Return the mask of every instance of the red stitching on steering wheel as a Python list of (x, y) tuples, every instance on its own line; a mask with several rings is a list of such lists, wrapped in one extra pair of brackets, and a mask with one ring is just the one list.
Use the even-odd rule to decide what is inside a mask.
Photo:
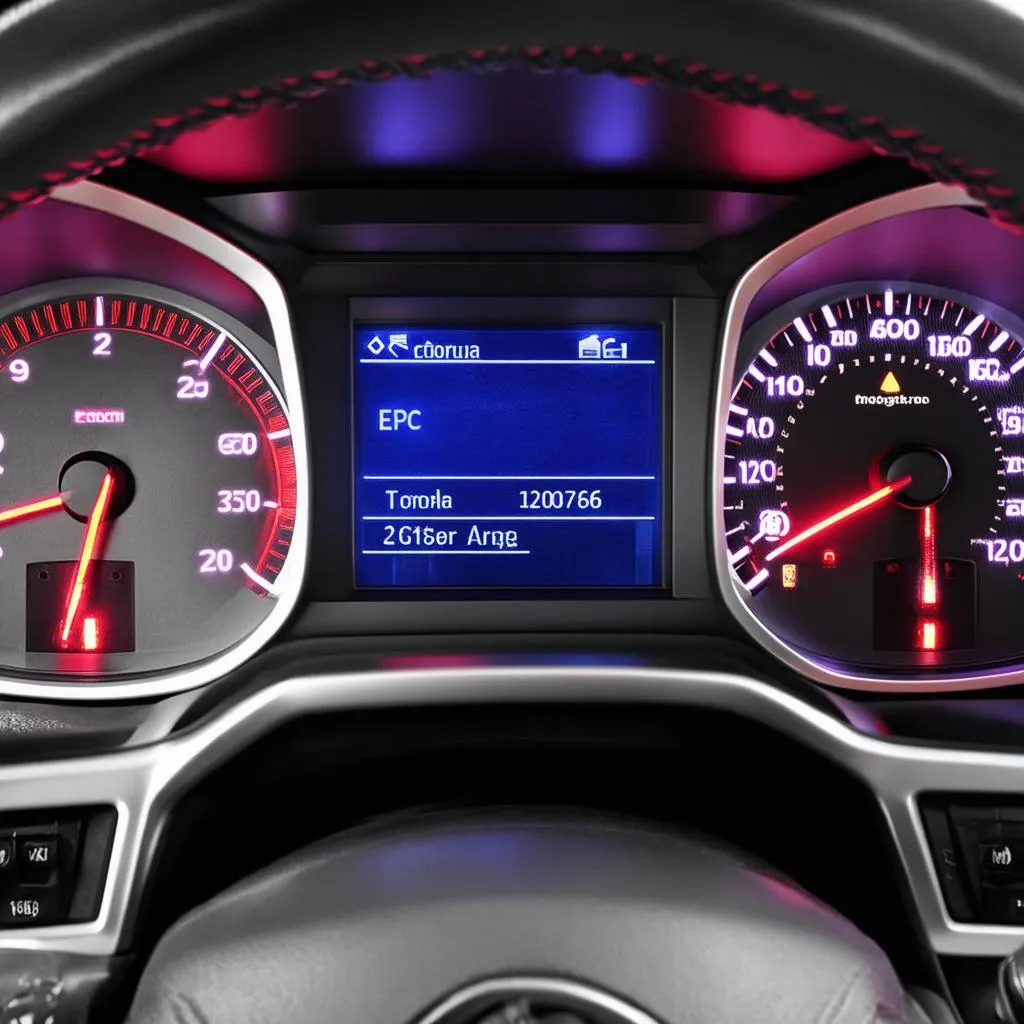
[(283, 79), (274, 85), (241, 89), (232, 96), (211, 97), (179, 114), (157, 117), (150, 128), (134, 131), (130, 138), (96, 151), (85, 159), (69, 161), (64, 169), (44, 173), (35, 185), (6, 193), (0, 200), (0, 216), (45, 197), (54, 187), (94, 175), (125, 160), (167, 144), (186, 131), (208, 124), (226, 115), (251, 113), (267, 103), (282, 105), (321, 95), (328, 88), (358, 83), (375, 84), (397, 77), (427, 78), (438, 72), (522, 70), (541, 71), (569, 70), (587, 74), (609, 73), (641, 83), (659, 81), (687, 88), (720, 100), (767, 108), (779, 114), (795, 116), (848, 140), (868, 143), (880, 154), (901, 157), (937, 180), (962, 187), (985, 204), (992, 219), (1016, 227), (1022, 213), (1014, 190), (995, 180), (995, 171), (946, 154), (941, 145), (923, 140), (913, 128), (889, 127), (877, 116), (854, 114), (846, 106), (821, 100), (813, 91), (779, 86), (750, 74), (738, 75), (663, 55), (644, 55), (595, 47), (554, 49), (532, 46), (519, 49), (504, 47), (435, 56), (415, 55), (388, 61), (368, 59), (354, 69), (331, 68)]

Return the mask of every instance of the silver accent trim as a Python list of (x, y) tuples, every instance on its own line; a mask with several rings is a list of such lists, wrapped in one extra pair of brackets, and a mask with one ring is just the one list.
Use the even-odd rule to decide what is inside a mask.
[(149, 229), (194, 250), (225, 269), (249, 286), (263, 303), (268, 316), (281, 369), (282, 404), (289, 418), (296, 461), (297, 496), (295, 525), (288, 557), (275, 585), (274, 608), (252, 634), (223, 654), (197, 665), (153, 675), (99, 683), (68, 681), (42, 683), (0, 676), (0, 691), (3, 695), (55, 699), (78, 702), (119, 700), (170, 694), (202, 686), (238, 668), (265, 646), (288, 619), (300, 595), (307, 560), (309, 509), (309, 467), (302, 391), (288, 305), (283, 288), (268, 268), (246, 252), (191, 221), (141, 199), (89, 180), (53, 190), (49, 198), (103, 212)]
[(949, 207), (978, 207), (982, 205), (957, 188), (933, 183), (874, 200), (836, 215), (787, 241), (749, 268), (731, 292), (725, 320), (723, 349), (720, 354), (716, 390), (712, 453), (711, 507), (713, 558), (718, 586), (729, 610), (750, 636), (778, 660), (807, 677), (830, 686), (866, 691), (911, 692), (961, 691), (1018, 684), (1024, 680), (1023, 669), (916, 677), (912, 680), (844, 672), (824, 666), (785, 642), (761, 622), (750, 606), (751, 595), (730, 568), (722, 507), (724, 503), (724, 463), (721, 456), (726, 444), (726, 430), (740, 344), (749, 307), (762, 288), (781, 271), (816, 248), (844, 234), (888, 218), (922, 210)]
[(612, 994), (582, 982), (547, 976), (510, 976), (486, 979), (469, 985), (448, 996), (419, 1020), (417, 1024), (442, 1024), (446, 1018), (475, 1002), (492, 998), (506, 1002), (529, 995), (540, 994), (569, 1001), (617, 1017), (628, 1024), (658, 1024), (654, 1017), (639, 1008)]
[(738, 675), (649, 668), (536, 667), (467, 670), (377, 671), (292, 678), (269, 685), (191, 731), (158, 744), (100, 756), (0, 767), (0, 810), (115, 803), (118, 817), (107, 884), (97, 920), (86, 924), (0, 932), (0, 949), (26, 949), (108, 956), (130, 940), (141, 887), (148, 872), (166, 811), (177, 797), (218, 766), (282, 723), (304, 714), (355, 708), (513, 702), (634, 702), (715, 708), (755, 720), (817, 751), (864, 781), (876, 794), (891, 829), (927, 935), (937, 953), (1000, 957), (1024, 945), (1024, 927), (976, 925), (952, 921), (946, 912), (915, 800), (922, 791), (1024, 794), (1024, 754), (984, 752), (892, 742), (870, 736), (766, 682)]

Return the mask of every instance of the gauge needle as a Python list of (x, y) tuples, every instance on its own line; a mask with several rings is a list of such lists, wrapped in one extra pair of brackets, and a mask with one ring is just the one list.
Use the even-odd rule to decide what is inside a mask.
[(765, 561), (772, 561), (811, 537), (872, 507), (910, 484), (913, 478), (908, 475), (884, 486), (857, 500), (824, 518), (770, 551), (765, 557)]
[(114, 485), (114, 470), (108, 470), (103, 479), (98, 496), (87, 520), (85, 536), (68, 597), (61, 639), (62, 645), (67, 646), (84, 593), (90, 567), (97, 549), (101, 526), (109, 507)]
[(64, 498), (60, 493), (52, 496), (8, 508), (0, 512), (0, 526), (42, 513), (55, 510), (63, 506)]
[(923, 608), (936, 607), (939, 602), (937, 575), (936, 542), (936, 523), (935, 506), (927, 505), (921, 511), (921, 552), (920, 604)]

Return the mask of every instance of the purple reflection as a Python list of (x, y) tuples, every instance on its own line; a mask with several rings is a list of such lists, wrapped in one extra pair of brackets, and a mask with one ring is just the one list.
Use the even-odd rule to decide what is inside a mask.
[(436, 866), (442, 864), (447, 871), (456, 870), (462, 878), (468, 872), (482, 869), (488, 872), (499, 866), (507, 866), (518, 861), (524, 844), (532, 841), (514, 832), (465, 832), (451, 831), (437, 835), (389, 843), (375, 854), (372, 863), (379, 878), (394, 884), (432, 864)]
[(568, 111), (573, 121), (573, 137), (577, 154), (587, 162), (602, 166), (621, 166), (643, 162), (650, 147), (654, 106), (642, 87), (628, 80), (608, 76), (580, 79), (576, 103)]
[(357, 130), (361, 140), (363, 153), (374, 163), (391, 166), (441, 163), (472, 150), (476, 127), (474, 90), (460, 87), (454, 75), (438, 75), (429, 79), (399, 79), (388, 83), (386, 88), (367, 87), (360, 91)]
[(1020, 282), (1024, 273), (1024, 241), (1020, 236), (997, 228), (986, 217), (962, 208), (935, 208), (888, 218), (844, 234), (801, 257), (768, 282), (752, 303), (748, 316), (749, 324), (794, 298), (844, 282), (889, 281), (921, 282), (935, 288), (947, 287), (979, 297), (983, 303), (995, 303), (1020, 317), (1022, 310)]
[(710, 219), (719, 236), (745, 231), (760, 220), (765, 219), (787, 205), (791, 200), (785, 196), (723, 190), (709, 193)]

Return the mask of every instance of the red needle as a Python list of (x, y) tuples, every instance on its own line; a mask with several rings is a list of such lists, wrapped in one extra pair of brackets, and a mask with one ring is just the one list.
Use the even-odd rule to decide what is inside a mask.
[(44, 512), (55, 510), (63, 505), (63, 496), (59, 494), (16, 506), (0, 511), (0, 526), (25, 518)]
[(937, 606), (939, 602), (936, 557), (936, 519), (934, 506), (929, 505), (922, 508), (921, 527), (921, 540), (922, 550), (920, 592), (920, 605), (925, 608)]
[(88, 517), (85, 535), (75, 574), (68, 598), (61, 638), (62, 644), (67, 647), (84, 592), (89, 569), (96, 550), (101, 526), (109, 506), (114, 484), (114, 470), (108, 470), (103, 479), (97, 499)]
[(914, 479), (908, 475), (882, 487), (824, 518), (782, 544), (772, 549), (765, 557), (765, 561), (772, 561), (804, 541), (845, 520), (873, 506), (908, 485)]
[[(929, 505), (922, 508), (921, 523), (921, 558), (919, 596), (920, 607), (925, 613), (934, 615), (939, 602), (936, 556), (936, 515), (934, 506)], [(916, 646), (923, 651), (933, 651), (938, 649), (940, 640), (940, 622), (933, 618), (919, 618), (917, 623)]]

